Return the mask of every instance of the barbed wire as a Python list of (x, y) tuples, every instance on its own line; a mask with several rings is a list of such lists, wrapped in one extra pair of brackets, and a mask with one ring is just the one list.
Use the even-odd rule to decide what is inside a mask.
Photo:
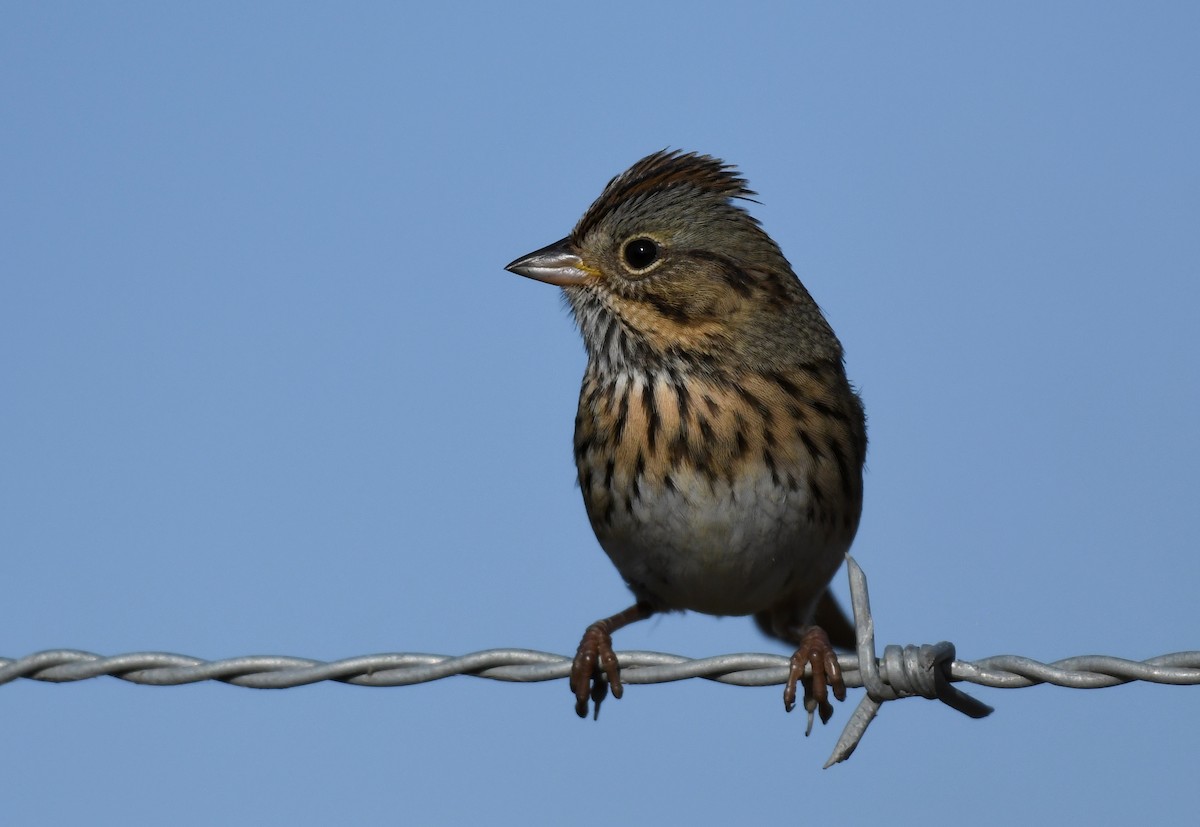
[[(328, 681), (374, 687), (409, 686), (461, 675), (511, 682), (541, 682), (568, 678), (573, 657), (532, 650), (506, 647), (457, 656), (415, 653), (390, 653), (360, 656), (329, 662), (288, 656), (252, 656), (213, 660), (162, 652), (138, 652), (107, 657), (86, 651), (62, 649), (37, 652), (18, 659), (0, 658), (0, 685), (21, 679), (55, 683), (75, 682), (105, 676), (148, 686), (172, 686), (211, 681), (258, 689), (281, 689)], [(1136, 661), (1110, 656), (1078, 656), (1045, 663), (1027, 657), (1004, 655), (973, 661), (958, 660), (951, 643), (914, 646), (886, 646), (882, 656), (877, 658), (865, 576), (855, 560), (847, 556), (858, 645), (856, 653), (838, 655), (846, 686), (868, 690), (843, 731), (826, 767), (849, 758), (884, 701), (917, 696), (938, 700), (973, 718), (986, 717), (993, 709), (950, 685), (961, 682), (996, 688), (1023, 688), (1043, 684), (1082, 689), (1111, 687), (1135, 681), (1176, 685), (1200, 685), (1200, 651), (1184, 651)], [(644, 651), (617, 652), (623, 683), (650, 684), (700, 678), (737, 686), (768, 686), (785, 684), (790, 667), (790, 656), (747, 653), (698, 658)]]

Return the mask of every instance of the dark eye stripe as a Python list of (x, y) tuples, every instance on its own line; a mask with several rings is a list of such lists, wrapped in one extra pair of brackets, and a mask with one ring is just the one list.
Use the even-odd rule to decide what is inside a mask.
[(750, 297), (753, 293), (753, 286), (755, 282), (752, 276), (740, 267), (733, 259), (715, 252), (703, 250), (688, 250), (687, 255), (693, 258), (705, 260), (718, 264), (722, 275), (731, 288), (744, 297)]

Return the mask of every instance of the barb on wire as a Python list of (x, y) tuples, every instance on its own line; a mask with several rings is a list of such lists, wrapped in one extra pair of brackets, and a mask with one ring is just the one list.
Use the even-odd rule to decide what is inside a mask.
[[(513, 682), (537, 682), (564, 679), (570, 674), (572, 657), (516, 648), (487, 650), (460, 656), (412, 653), (366, 655), (329, 662), (287, 656), (250, 656), (211, 661), (172, 653), (140, 652), (107, 657), (80, 650), (46, 650), (17, 659), (0, 658), (0, 686), (21, 678), (58, 684), (108, 676), (143, 685), (172, 686), (212, 680), (249, 688), (280, 689), (327, 681), (374, 687), (405, 686), (461, 675)], [(917, 646), (886, 646), (882, 657), (877, 658), (865, 576), (856, 562), (847, 556), (857, 637), (857, 652), (838, 656), (847, 687), (866, 687), (866, 694), (844, 728), (826, 767), (849, 758), (884, 701), (917, 696), (938, 700), (971, 717), (985, 717), (993, 709), (950, 685), (959, 681), (997, 688), (1023, 688), (1045, 683), (1072, 688), (1103, 688), (1135, 681), (1180, 685), (1200, 685), (1200, 651), (1186, 651), (1135, 661), (1106, 656), (1072, 657), (1050, 663), (1017, 656), (995, 656), (972, 662), (958, 660), (951, 643)], [(738, 686), (784, 685), (791, 667), (788, 655), (745, 653), (696, 659), (646, 651), (617, 652), (625, 684), (648, 684), (700, 678)]]

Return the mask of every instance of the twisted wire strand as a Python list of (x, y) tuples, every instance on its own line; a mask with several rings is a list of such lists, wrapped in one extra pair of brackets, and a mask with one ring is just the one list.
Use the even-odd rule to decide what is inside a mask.
[[(210, 681), (257, 689), (281, 689), (330, 681), (377, 688), (420, 684), (460, 675), (510, 682), (541, 682), (567, 678), (573, 658), (551, 653), (517, 648), (486, 650), (459, 656), (416, 653), (390, 653), (360, 656), (328, 662), (289, 656), (251, 656), (212, 660), (161, 652), (137, 652), (107, 657), (86, 651), (65, 649), (40, 651), (18, 659), (0, 658), (0, 685), (22, 678), (57, 684), (109, 676), (140, 685), (171, 686)], [(974, 661), (952, 660), (948, 679), (996, 688), (1023, 688), (1046, 684), (1082, 689), (1104, 688), (1137, 681), (1173, 685), (1200, 685), (1200, 654), (1200, 650), (1166, 654), (1140, 661), (1100, 655), (1071, 657), (1047, 663), (1024, 657), (1003, 654)], [(653, 684), (700, 678), (737, 686), (771, 686), (786, 683), (790, 662), (788, 655), (745, 653), (699, 658), (645, 651), (618, 651), (624, 683)], [(847, 687), (864, 687), (857, 654), (841, 654), (839, 659)]]
[[(846, 555), (857, 642), (856, 653), (838, 655), (846, 687), (865, 687), (866, 693), (852, 713), (825, 767), (849, 759), (884, 702), (917, 696), (939, 701), (972, 718), (986, 717), (993, 709), (951, 685), (959, 681), (998, 688), (1024, 688), (1044, 683), (1073, 688), (1103, 688), (1136, 681), (1178, 685), (1200, 685), (1200, 651), (1184, 651), (1137, 661), (1108, 656), (1076, 656), (1048, 663), (1013, 655), (994, 656), (973, 662), (958, 660), (951, 642), (917, 646), (886, 645), (881, 658), (876, 656), (874, 630), (865, 575), (854, 559)], [(212, 680), (248, 688), (279, 689), (330, 681), (373, 687), (407, 686), (462, 675), (512, 682), (535, 682), (563, 679), (570, 674), (573, 658), (539, 651), (513, 648), (487, 650), (459, 656), (413, 653), (390, 653), (360, 656), (329, 662), (287, 656), (250, 656), (211, 661), (173, 653), (139, 652), (107, 657), (82, 650), (47, 650), (16, 659), (0, 658), (0, 686), (21, 678), (58, 684), (109, 676), (137, 684), (159, 686), (180, 685)], [(767, 686), (786, 683), (792, 658), (773, 654), (742, 653), (696, 659), (646, 651), (617, 652), (623, 683), (646, 684), (701, 678), (739, 686)]]

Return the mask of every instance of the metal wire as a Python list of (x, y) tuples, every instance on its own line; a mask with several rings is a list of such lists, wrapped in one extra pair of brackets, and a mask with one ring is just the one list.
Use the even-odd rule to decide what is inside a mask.
[[(491, 649), (460, 656), (412, 653), (375, 654), (327, 662), (287, 656), (250, 656), (209, 661), (184, 655), (158, 652), (137, 652), (108, 657), (85, 651), (61, 649), (41, 651), (18, 659), (0, 658), (0, 685), (22, 678), (51, 683), (67, 683), (109, 676), (140, 685), (175, 686), (212, 680), (255, 689), (282, 689), (328, 681), (375, 687), (407, 686), (462, 675), (512, 682), (541, 682), (567, 678), (572, 659), (563, 655), (524, 649)], [(1136, 681), (1178, 685), (1200, 685), (1200, 651), (1185, 651), (1136, 661), (1106, 656), (1080, 656), (1047, 663), (1008, 654), (973, 661), (952, 660), (949, 679), (997, 688), (1023, 688), (1045, 683), (1077, 689), (1105, 688)], [(652, 684), (699, 678), (737, 686), (771, 686), (785, 683), (791, 658), (775, 654), (740, 653), (696, 659), (647, 651), (618, 651), (623, 683)], [(839, 657), (847, 687), (863, 687), (858, 655), (842, 653)]]
[[(280, 689), (328, 681), (375, 687), (408, 686), (460, 675), (512, 682), (539, 682), (567, 678), (573, 658), (527, 649), (492, 649), (459, 656), (412, 653), (366, 655), (329, 662), (287, 656), (249, 656), (211, 661), (183, 655), (158, 652), (138, 652), (107, 657), (86, 651), (60, 649), (37, 652), (18, 659), (0, 658), (0, 685), (22, 678), (54, 684), (108, 676), (142, 685), (173, 686), (212, 680), (248, 688)], [(1071, 688), (1090, 689), (1115, 686), (1135, 681), (1177, 685), (1200, 685), (1200, 651), (1184, 651), (1137, 661), (1107, 656), (1078, 656), (1047, 663), (1008, 654), (971, 661), (956, 660), (951, 643), (917, 646), (887, 646), (881, 658), (874, 655), (874, 633), (864, 576), (854, 559), (848, 558), (859, 651), (838, 656), (847, 687), (867, 687), (867, 694), (856, 708), (826, 767), (849, 758), (883, 701), (918, 695), (940, 701), (974, 718), (989, 714), (992, 709), (949, 685), (957, 681), (997, 688), (1023, 688), (1045, 683)], [(646, 651), (618, 652), (623, 683), (648, 684), (700, 678), (738, 686), (768, 686), (786, 683), (791, 658), (773, 654), (740, 653), (698, 659)]]

